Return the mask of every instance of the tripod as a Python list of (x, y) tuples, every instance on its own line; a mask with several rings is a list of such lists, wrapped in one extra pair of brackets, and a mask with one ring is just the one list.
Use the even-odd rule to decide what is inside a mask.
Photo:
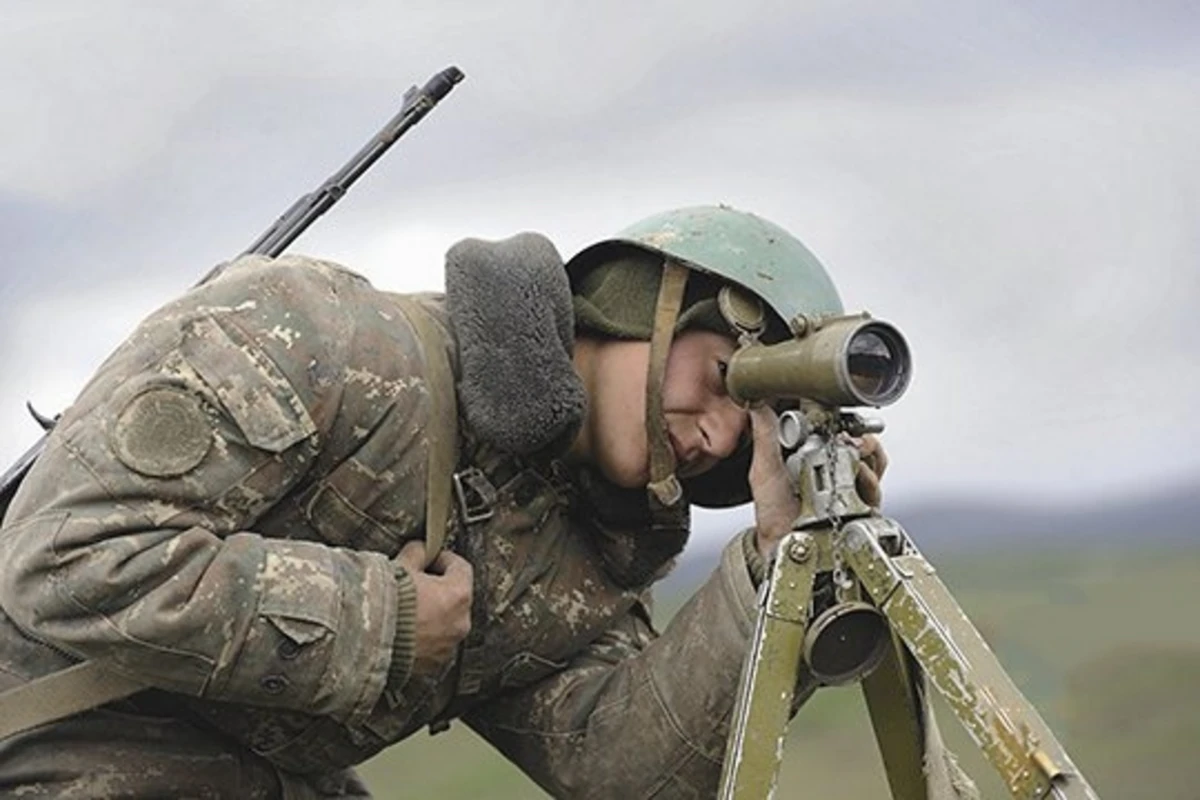
[(928, 685), (939, 692), (1015, 798), (1077, 800), (1098, 797), (1028, 700), (1022, 695), (931, 566), (901, 527), (865, 504), (854, 489), (858, 452), (844, 437), (882, 430), (857, 416), (816, 405), (781, 415), (781, 444), (790, 454), (785, 462), (801, 501), (801, 513), (780, 545), (762, 588), (754, 644), (744, 664), (718, 797), (729, 800), (772, 797), (801, 664), (824, 686), (860, 681), (894, 800), (925, 800), (929, 794), (925, 763), (925, 692)]

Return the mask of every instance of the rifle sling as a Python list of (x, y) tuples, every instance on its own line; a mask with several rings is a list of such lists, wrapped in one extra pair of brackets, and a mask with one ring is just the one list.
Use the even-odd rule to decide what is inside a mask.
[(447, 350), (447, 338), (436, 321), (418, 300), (402, 295), (391, 295), (406, 315), (413, 327), (421, 344), (424, 361), (425, 378), (431, 405), (429, 419), (424, 432), (428, 443), (426, 485), (425, 566), (430, 566), (444, 546), (451, 507), (453, 477), (457, 461), (457, 407), (454, 377)]
[(35, 727), (129, 696), (145, 688), (145, 684), (112, 671), (101, 658), (79, 663), (0, 693), (0, 740)]

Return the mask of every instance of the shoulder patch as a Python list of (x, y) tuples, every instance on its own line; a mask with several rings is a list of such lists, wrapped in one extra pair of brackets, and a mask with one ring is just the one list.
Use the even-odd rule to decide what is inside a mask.
[(128, 402), (118, 415), (111, 434), (111, 443), (116, 456), (125, 466), (143, 475), (164, 478), (183, 475), (198, 465), (212, 447), (213, 435), (212, 424), (197, 396), (180, 387), (154, 387), (138, 394)]

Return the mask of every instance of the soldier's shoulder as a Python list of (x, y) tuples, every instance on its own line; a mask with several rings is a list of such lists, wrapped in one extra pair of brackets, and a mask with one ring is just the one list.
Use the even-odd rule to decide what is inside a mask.
[(321, 292), (338, 287), (350, 287), (369, 290), (373, 288), (367, 278), (345, 266), (328, 260), (300, 254), (286, 254), (275, 258), (258, 255), (243, 256), (229, 263), (221, 272), (217, 280), (237, 284), (279, 284), (306, 287), (313, 291)]
[(275, 258), (260, 256), (244, 256), (226, 265), (217, 278), (201, 287), (191, 303), (202, 311), (210, 308), (218, 312), (237, 311), (240, 319), (255, 325), (272, 327), (284, 320), (303, 325), (337, 329), (344, 335), (359, 316), (384, 303), (383, 295), (365, 277), (335, 262), (302, 255), (288, 255)]

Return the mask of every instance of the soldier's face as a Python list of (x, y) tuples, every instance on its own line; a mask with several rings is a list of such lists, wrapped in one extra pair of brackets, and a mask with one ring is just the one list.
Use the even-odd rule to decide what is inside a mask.
[[(749, 426), (747, 412), (728, 397), (724, 387), (724, 370), (735, 348), (732, 339), (707, 331), (687, 331), (675, 337), (668, 355), (663, 390), (663, 407), (680, 477), (690, 477), (705, 472), (734, 452)], [(589, 383), (588, 456), (608, 479), (627, 488), (646, 486), (649, 479), (649, 451), (645, 429), (645, 399), (649, 350), (649, 342), (599, 341), (592, 379)]]

